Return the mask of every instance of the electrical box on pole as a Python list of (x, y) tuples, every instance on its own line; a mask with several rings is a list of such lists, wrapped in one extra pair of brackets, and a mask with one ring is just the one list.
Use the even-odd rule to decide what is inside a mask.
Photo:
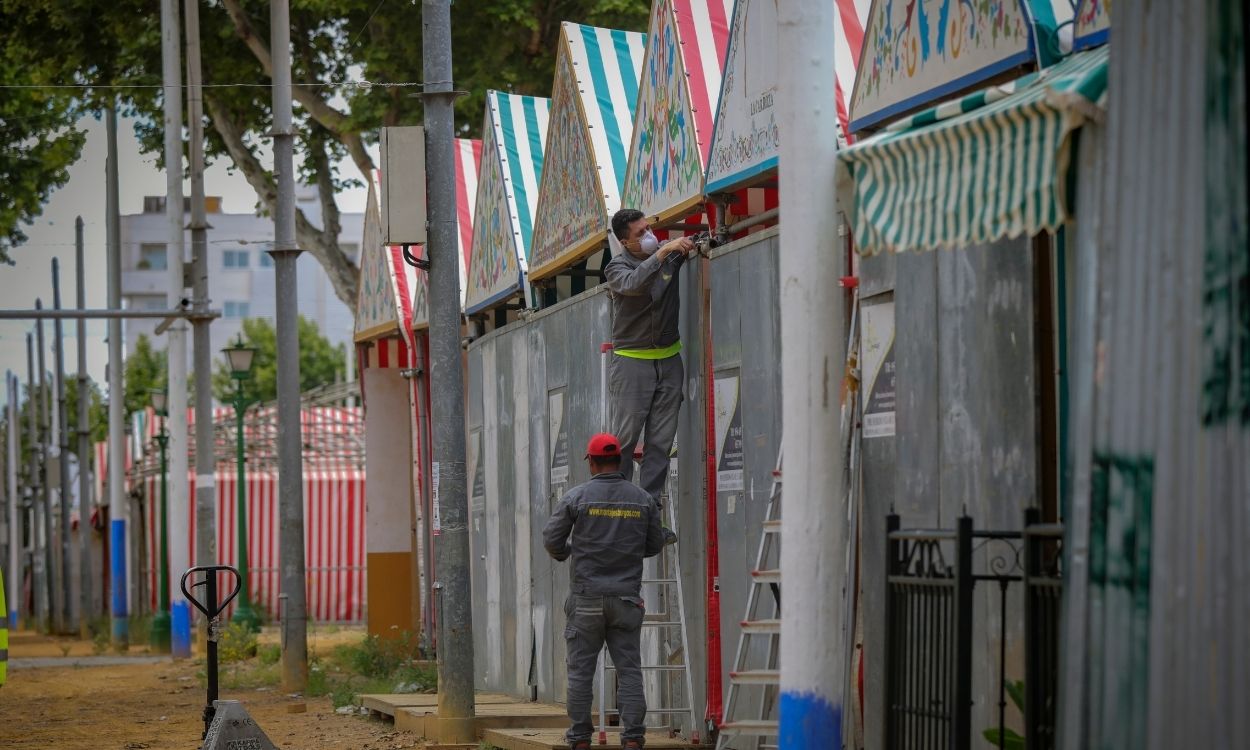
[(381, 166), (381, 212), (383, 243), (387, 245), (426, 244), (427, 234), (425, 151), (425, 132), (422, 126), (382, 127), (380, 144)]

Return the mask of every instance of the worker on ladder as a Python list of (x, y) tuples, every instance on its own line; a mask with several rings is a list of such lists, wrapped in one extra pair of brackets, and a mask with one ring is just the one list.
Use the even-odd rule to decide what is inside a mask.
[(685, 236), (660, 244), (641, 211), (627, 208), (615, 213), (610, 224), (613, 237), (620, 250), (605, 268), (606, 282), (612, 294), (612, 354), (608, 365), (609, 429), (620, 441), (626, 457), (621, 470), (626, 481), (632, 480), (632, 453), (645, 429), (645, 443), (638, 482), (658, 503), (669, 472), (670, 457), (676, 433), (684, 376), (679, 329), (679, 272), (686, 258), (695, 250), (695, 243)]
[(594, 729), (591, 714), (594, 677), (600, 651), (605, 643), (617, 670), (618, 698), (623, 729), (621, 747), (639, 750), (645, 745), (646, 700), (643, 687), (640, 634), (645, 614), (641, 591), (644, 558), (658, 555), (666, 545), (657, 502), (623, 477), (621, 445), (613, 435), (601, 433), (590, 438), (586, 454), (592, 479), (569, 490), (558, 503), (544, 530), (544, 546), (558, 562), (572, 557), (571, 592), (565, 604), (568, 683), (567, 709), (571, 724), (565, 739), (572, 750), (589, 750)]

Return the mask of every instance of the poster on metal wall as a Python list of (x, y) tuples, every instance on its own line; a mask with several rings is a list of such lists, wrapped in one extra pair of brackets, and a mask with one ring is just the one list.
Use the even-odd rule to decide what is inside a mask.
[(896, 394), (894, 336), (894, 301), (863, 304), (860, 311), (861, 321), (861, 367), (865, 377), (861, 389), (863, 421), (862, 436), (866, 438), (891, 437), (895, 435)]
[(435, 460), (432, 464), (432, 536), (439, 536), (441, 532), (440, 497), (440, 463)]
[(553, 492), (562, 492), (562, 487), (568, 483), (570, 471), (569, 461), (568, 437), (564, 409), (564, 391), (557, 391), (549, 394), (549, 449), (551, 458), (550, 477)]
[(717, 490), (729, 492), (744, 490), (744, 453), (739, 385), (740, 377), (735, 374), (716, 377), (714, 389), (715, 410)]

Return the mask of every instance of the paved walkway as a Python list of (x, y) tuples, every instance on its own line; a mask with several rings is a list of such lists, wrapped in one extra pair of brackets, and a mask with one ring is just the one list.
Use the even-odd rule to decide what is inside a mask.
[(51, 657), (11, 658), (8, 663), (10, 670), (39, 668), (116, 666), (136, 664), (154, 664), (169, 661), (171, 657), (165, 656), (139, 655), (134, 656), (107, 655), (99, 656)]

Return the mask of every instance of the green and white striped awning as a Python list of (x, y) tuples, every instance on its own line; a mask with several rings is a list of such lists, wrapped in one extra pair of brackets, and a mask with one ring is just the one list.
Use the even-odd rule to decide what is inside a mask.
[(1108, 47), (1073, 55), (1052, 67), (1006, 85), (984, 90), (914, 115), (838, 154), (838, 197), (851, 225), (857, 248), (862, 254), (970, 246), (1057, 228), (1069, 218), (1072, 207), (1068, 176), (1072, 160), (1072, 133), (1086, 121), (1101, 117), (1107, 77)]

